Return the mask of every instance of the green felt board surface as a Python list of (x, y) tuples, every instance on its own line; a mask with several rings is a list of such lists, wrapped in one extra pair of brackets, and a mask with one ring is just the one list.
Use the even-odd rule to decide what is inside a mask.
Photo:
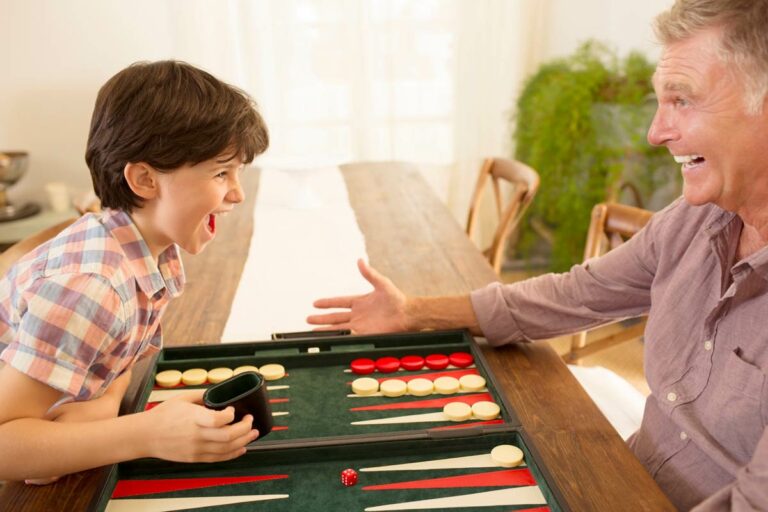
[[(243, 511), (247, 510), (294, 511), (353, 511), (386, 504), (484, 492), (500, 489), (496, 487), (363, 491), (364, 486), (478, 473), (501, 470), (505, 468), (469, 468), (413, 471), (359, 472), (359, 482), (353, 487), (344, 487), (340, 481), (340, 472), (347, 468), (360, 468), (489, 453), (498, 444), (514, 444), (523, 450), (528, 467), (547, 501), (547, 506), (553, 511), (563, 510), (525, 443), (520, 431), (509, 430), (455, 439), (428, 439), (350, 444), (342, 446), (286, 449), (271, 451), (252, 451), (233, 461), (215, 464), (182, 464), (151, 460), (134, 461), (116, 466), (112, 476), (112, 484), (104, 493), (100, 506), (105, 507), (117, 480), (241, 476), (250, 476), (272, 474), (288, 474), (287, 479), (229, 485), (210, 488), (146, 495), (140, 498), (158, 498), (245, 495), (252, 494), (288, 494), (290, 498), (206, 508), (200, 510)], [(531, 508), (537, 505), (529, 506), (494, 506), (454, 509), (469, 512), (496, 512)]]
[[(156, 367), (156, 372), (171, 369), (183, 371), (190, 368), (202, 368), (208, 370), (218, 367), (234, 368), (244, 365), (260, 366), (269, 363), (284, 364), (288, 376), (278, 380), (267, 382), (268, 386), (291, 386), (287, 389), (268, 391), (270, 399), (289, 399), (284, 403), (272, 403), (272, 412), (288, 412), (288, 415), (274, 417), (275, 427), (289, 427), (285, 430), (276, 429), (257, 443), (268, 444), (300, 439), (345, 436), (367, 436), (384, 433), (393, 433), (463, 425), (469, 428), (480, 420), (407, 423), (353, 426), (352, 422), (381, 418), (441, 412), (443, 407), (431, 407), (411, 409), (393, 409), (382, 411), (351, 411), (352, 407), (420, 401), (474, 395), (478, 393), (461, 393), (453, 395), (433, 394), (421, 397), (407, 395), (395, 398), (383, 397), (351, 397), (351, 381), (361, 376), (344, 371), (355, 358), (365, 357), (373, 359), (384, 356), (400, 357), (410, 354), (426, 355), (436, 353), (471, 352), (475, 358), (475, 370), (487, 380), (487, 391), (502, 410), (500, 418), (506, 424), (519, 425), (513, 411), (505, 406), (468, 335), (460, 331), (388, 336), (345, 337), (304, 342), (280, 342), (168, 348), (163, 351)], [(388, 374), (376, 372), (365, 376), (375, 378), (412, 376), (452, 370), (431, 370), (426, 368), (419, 371), (400, 371)], [(145, 403), (154, 381), (147, 383), (144, 396)], [(317, 346), (319, 353), (306, 353), (308, 346)]]

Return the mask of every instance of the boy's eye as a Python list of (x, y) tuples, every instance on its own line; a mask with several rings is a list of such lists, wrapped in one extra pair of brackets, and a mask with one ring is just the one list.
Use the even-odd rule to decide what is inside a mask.
[(226, 177), (227, 173), (227, 171), (223, 171), (215, 175), (216, 178), (222, 178)]

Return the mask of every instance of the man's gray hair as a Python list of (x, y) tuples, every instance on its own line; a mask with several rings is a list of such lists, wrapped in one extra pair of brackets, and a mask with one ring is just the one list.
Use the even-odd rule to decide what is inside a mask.
[(746, 108), (749, 113), (756, 114), (760, 112), (765, 98), (768, 93), (768, 0), (676, 0), (674, 5), (656, 18), (655, 27), (656, 36), (664, 46), (687, 39), (699, 31), (710, 28), (720, 28), (722, 32), (720, 55), (724, 62), (733, 64), (738, 76), (744, 83)]

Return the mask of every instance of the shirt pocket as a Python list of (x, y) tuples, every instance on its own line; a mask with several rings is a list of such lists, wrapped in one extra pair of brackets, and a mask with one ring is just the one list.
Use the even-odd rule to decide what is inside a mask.
[(762, 369), (742, 359), (736, 349), (727, 356), (722, 376), (722, 383), (714, 397), (715, 414), (718, 418), (716, 435), (721, 443), (728, 447), (741, 461), (749, 460), (765, 428), (768, 396), (765, 390), (766, 375)]

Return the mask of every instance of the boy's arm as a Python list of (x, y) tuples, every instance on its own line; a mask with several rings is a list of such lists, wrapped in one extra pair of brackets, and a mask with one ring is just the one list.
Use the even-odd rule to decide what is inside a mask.
[(65, 421), (69, 422), (90, 421), (115, 417), (118, 415), (121, 402), (130, 383), (131, 375), (131, 370), (128, 370), (115, 380), (101, 397), (91, 400), (75, 402), (69, 402), (56, 407), (46, 414), (45, 419), (53, 421)]
[(46, 412), (61, 396), (60, 392), (27, 376), (7, 364), (0, 372), (0, 446), (0, 480), (38, 479), (65, 474), (141, 457), (156, 457), (168, 460), (209, 462), (227, 460), (243, 454), (245, 445), (257, 438), (258, 432), (251, 429), (251, 417), (247, 416), (240, 422), (228, 426), (234, 416), (233, 410), (213, 411), (193, 403), (201, 398), (201, 393), (193, 393), (177, 400), (170, 400), (147, 412), (100, 420), (80, 422), (56, 422), (45, 419)]

